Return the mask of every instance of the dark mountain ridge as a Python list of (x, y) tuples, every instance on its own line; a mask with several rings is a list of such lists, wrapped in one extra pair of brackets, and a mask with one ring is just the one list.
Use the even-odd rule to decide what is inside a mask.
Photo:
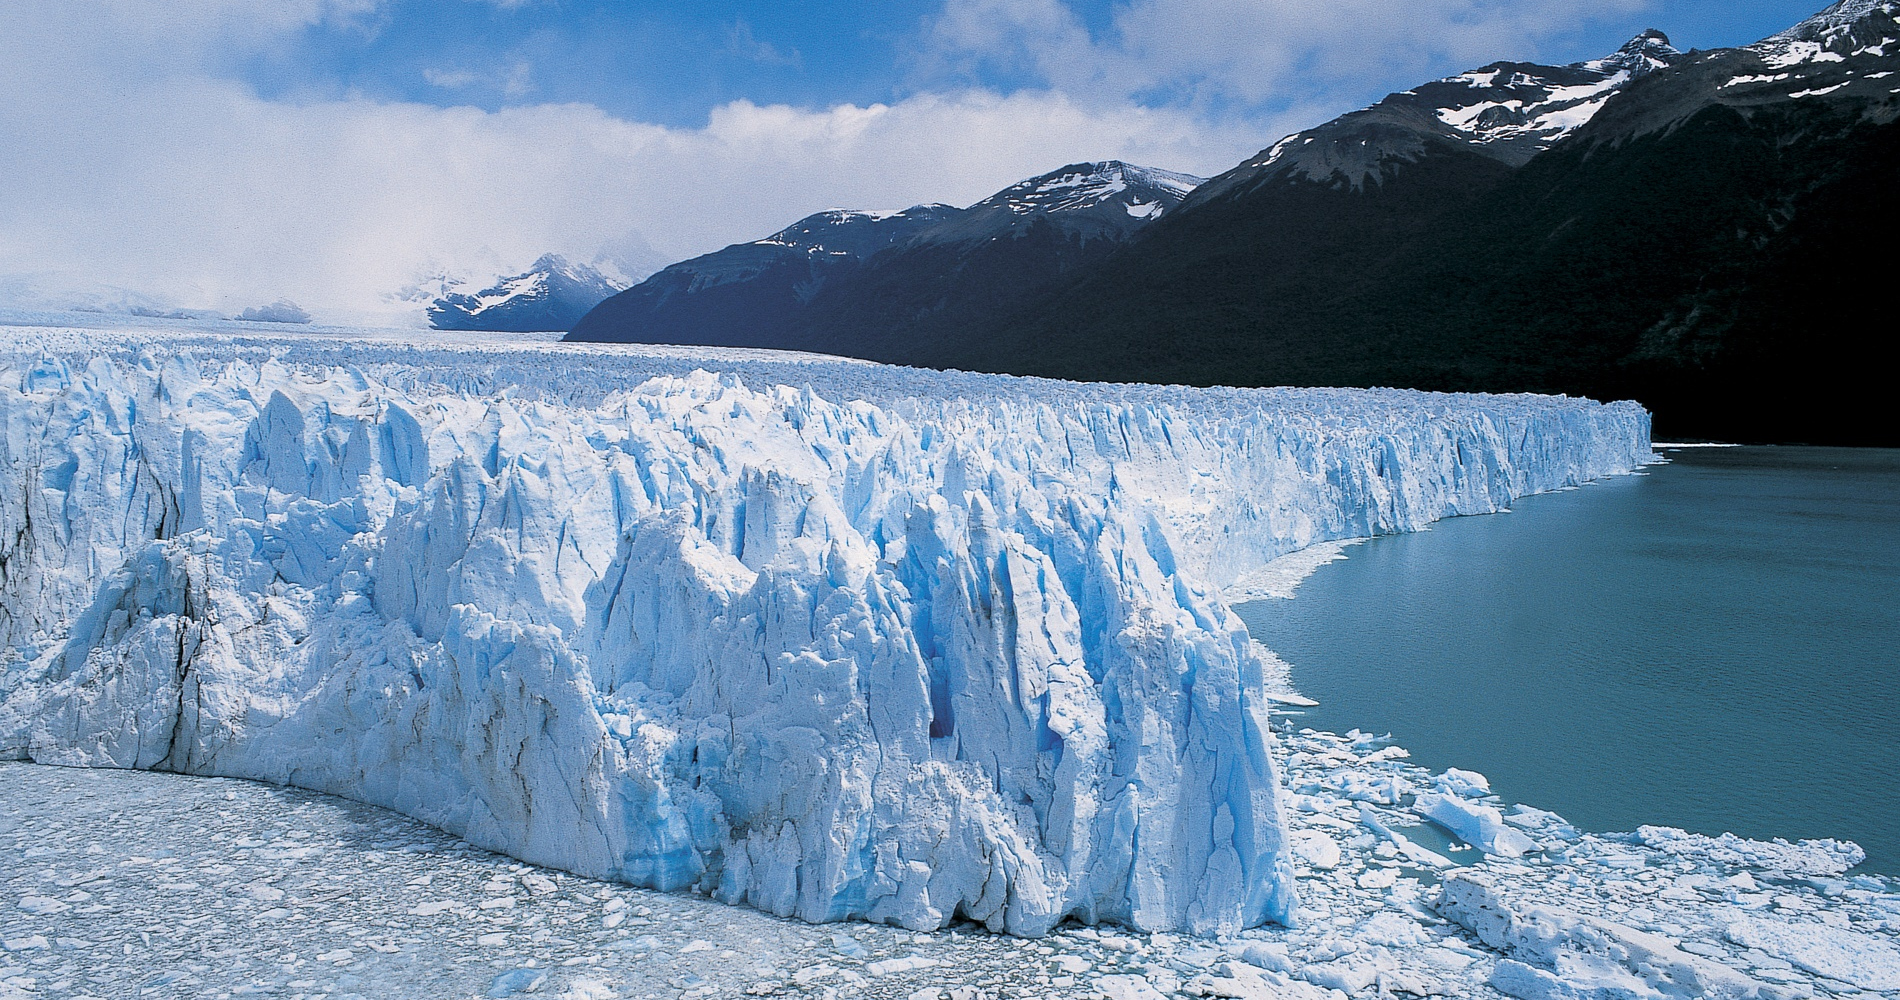
[[(1653, 410), (1659, 437), (1900, 445), (1900, 425), (1887, 410), (1877, 345), (1892, 336), (1882, 300), (1900, 206), (1899, 0), (1845, 0), (1787, 31), (1745, 48), (1679, 53), (1660, 32), (1646, 32), (1607, 58), (1558, 68), (1502, 62), (1404, 92), (1284, 140), (1197, 188), (1159, 218), (1112, 240), (1093, 240), (1031, 214), (1010, 230), (1012, 238), (949, 245), (913, 240), (845, 273), (751, 344), (825, 351), (888, 362), (1093, 380), (1228, 384), (1389, 385), (1443, 390), (1536, 391), (1638, 399)], [(630, 327), (599, 324), (596, 339), (622, 339)]]
[[(1483, 149), (1415, 129), (1403, 156), (1388, 153), (1357, 188), (1342, 171), (1318, 178), (1278, 159), (1211, 180), (1168, 221), (1033, 307), (970, 330), (966, 348), (951, 364), (1084, 379), (1154, 379), (1195, 383), (1397, 385), (1432, 389), (1555, 392), (1640, 400), (1655, 412), (1657, 434), (1738, 440), (1900, 444), (1900, 426), (1879, 402), (1886, 378), (1864, 362), (1889, 335), (1876, 307), (1896, 222), (1896, 42), (1892, 3), (1846, 3), (1756, 46), (1683, 55), (1621, 84), (1594, 115), (1517, 167), (1485, 168)], [(1357, 126), (1394, 150), (1389, 121)]]
[(569, 339), (830, 350), (865, 339), (922, 340), (936, 315), (1014, 307), (1084, 261), (1105, 257), (1109, 249), (1173, 208), (1201, 179), (1112, 161), (1072, 164), (1011, 186), (965, 209), (931, 204), (893, 213), (831, 211), (809, 217), (772, 236), (674, 265), (598, 306), (574, 327)]

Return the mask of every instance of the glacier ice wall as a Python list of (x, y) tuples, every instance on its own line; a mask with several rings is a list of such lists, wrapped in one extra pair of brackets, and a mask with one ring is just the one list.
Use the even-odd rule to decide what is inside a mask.
[(858, 917), (926, 930), (962, 916), (1017, 933), (1039, 935), (1065, 917), (1208, 934), (1290, 917), (1294, 904), (1258, 654), (1218, 589), (1276, 555), (1322, 540), (1412, 529), (1441, 516), (1495, 510), (1517, 496), (1628, 470), (1648, 459), (1648, 417), (1638, 407), (1567, 399), (1331, 390), (1204, 390), (1078, 385), (762, 356), (542, 348), (420, 348), (318, 337), (281, 340), (11, 330), (0, 368), (0, 756), (67, 765), (155, 768), (292, 783), (393, 808), (523, 860), (664, 889), (690, 888), (810, 921)]

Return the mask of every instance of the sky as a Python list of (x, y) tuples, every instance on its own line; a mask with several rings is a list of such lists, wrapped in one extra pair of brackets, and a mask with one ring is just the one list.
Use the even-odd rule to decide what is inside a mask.
[(1818, 0), (829, 0), (169, 0), (0, 0), (0, 305), (189, 308), (231, 312), (286, 299), (329, 323), (420, 323), (422, 301), (452, 280), (486, 283), (551, 251), (637, 273), (769, 233), (822, 208), (898, 208), (924, 202), (971, 203), (1017, 180), (1073, 162), (1114, 158), (1208, 176), (1289, 134), (1427, 80), (1503, 59), (1563, 63), (1602, 56), (1647, 27), (1663, 29), (1682, 49), (1748, 44), (1814, 13)]

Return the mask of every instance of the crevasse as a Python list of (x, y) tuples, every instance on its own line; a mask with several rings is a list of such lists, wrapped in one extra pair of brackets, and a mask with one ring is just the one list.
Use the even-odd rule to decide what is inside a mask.
[(59, 764), (163, 769), (292, 783), (392, 808), (519, 859), (663, 889), (688, 888), (807, 920), (862, 918), (927, 930), (961, 916), (1031, 936), (1067, 917), (1210, 935), (1291, 917), (1295, 905), (1259, 655), (1219, 590), (1274, 556), (1323, 540), (1413, 529), (1442, 516), (1495, 510), (1517, 496), (1626, 471), (1649, 459), (1647, 415), (1637, 406), (1568, 399), (1332, 390), (1203, 390), (1079, 385), (732, 354), (698, 359), (634, 351), (416, 349), (382, 344), (18, 332), (0, 362), (0, 642), (0, 756)]

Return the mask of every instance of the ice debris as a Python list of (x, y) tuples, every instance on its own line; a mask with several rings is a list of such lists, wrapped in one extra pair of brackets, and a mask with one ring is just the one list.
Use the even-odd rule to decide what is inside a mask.
[(1727, 929), (1727, 937), (1738, 945), (1759, 950), (1789, 962), (1816, 975), (1865, 990), (1900, 991), (1900, 947), (1887, 940), (1841, 926), (1820, 925), (1747, 917), (1741, 917)]
[(517, 968), (499, 974), (492, 978), (486, 995), (491, 998), (503, 998), (522, 993), (537, 992), (548, 979), (548, 974), (545, 970), (532, 968)]
[(1065, 917), (1214, 935), (1292, 917), (1296, 903), (1258, 649), (1218, 592), (1273, 557), (1318, 541), (1401, 530), (1631, 468), (1649, 459), (1647, 416), (1635, 406), (1569, 399), (1333, 390), (1200, 390), (1052, 383), (769, 358), (707, 360), (600, 348), (422, 349), (319, 336), (246, 340), (15, 329), (0, 362), (0, 649), (0, 758), (245, 776), (328, 791), (400, 810), (483, 846), (577, 873), (709, 895), (815, 921), (856, 917), (930, 930), (963, 915), (995, 929), (1040, 936)]
[(1510, 858), (1516, 858), (1539, 848), (1537, 844), (1521, 832), (1506, 825), (1499, 810), (1493, 806), (1463, 798), (1423, 791), (1414, 798), (1413, 810), (1449, 831), (1468, 844), (1490, 854)]
[(1863, 848), (1851, 842), (1829, 839), (1805, 840), (1794, 843), (1779, 839), (1769, 842), (1749, 840), (1728, 833), (1714, 838), (1667, 827), (1643, 826), (1637, 829), (1637, 839), (1645, 846), (1674, 856), (1753, 868), (1784, 875), (1837, 876), (1860, 864), (1867, 857)]
[(1719, 963), (1685, 952), (1666, 937), (1550, 905), (1514, 903), (1500, 890), (1496, 877), (1462, 872), (1446, 878), (1434, 907), (1447, 917), (1472, 931), (1482, 942), (1510, 957), (1497, 964), (1490, 981), (1502, 992), (1528, 1000), (1567, 998), (1708, 998), (1712, 1000), (1739, 1000), (1761, 996), (1762, 984)]

